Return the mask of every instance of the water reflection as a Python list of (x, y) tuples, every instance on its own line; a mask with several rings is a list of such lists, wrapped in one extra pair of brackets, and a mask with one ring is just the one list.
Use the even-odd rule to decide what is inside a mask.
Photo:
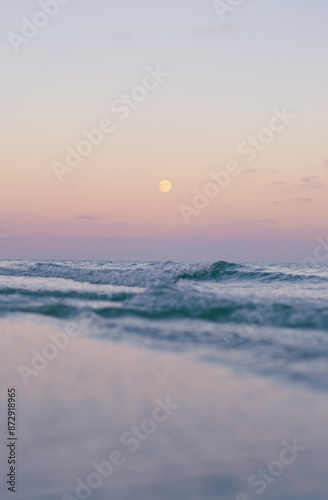
[[(124, 458), (124, 463), (114, 468), (113, 475), (93, 490), (89, 498), (104, 500), (169, 500), (235, 499), (244, 491), (250, 499), (259, 498), (255, 488), (247, 484), (248, 477), (277, 458), (283, 449), (283, 441), (292, 442), (295, 437), (307, 449), (267, 485), (262, 497), (271, 500), (312, 499), (317, 500), (326, 499), (327, 436), (326, 421), (328, 403), (324, 394), (311, 392), (306, 388), (269, 381), (251, 376), (239, 375), (225, 368), (195, 362), (191, 357), (140, 349), (127, 345), (110, 343), (97, 339), (75, 337), (37, 376), (32, 374), (26, 387), (17, 372), (17, 365), (31, 366), (31, 349), (41, 350), (49, 340), (48, 331), (62, 331), (65, 323), (40, 323), (22, 317), (1, 321), (1, 350), (3, 357), (1, 368), (2, 387), (14, 385), (18, 388), (18, 485), (17, 500), (42, 500), (62, 498), (64, 492), (76, 498), (76, 477), (85, 482), (89, 474), (96, 471), (91, 463), (108, 461), (111, 452), (118, 450)], [(157, 422), (155, 431), (148, 434), (137, 450), (131, 453), (120, 437), (147, 419), (148, 430), (158, 399), (165, 401), (167, 397), (179, 407), (165, 421)], [(5, 500), (13, 497), (1, 481), (1, 497)], [(6, 449), (1, 448), (1, 470), (6, 472)], [(6, 429), (5, 416), (5, 401), (2, 397), (2, 429)]]

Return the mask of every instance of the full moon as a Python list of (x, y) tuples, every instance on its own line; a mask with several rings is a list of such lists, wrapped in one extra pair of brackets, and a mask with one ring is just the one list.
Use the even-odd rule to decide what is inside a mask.
[(171, 187), (171, 183), (167, 180), (162, 180), (159, 185), (160, 192), (161, 191), (165, 193), (170, 191), (172, 186)]

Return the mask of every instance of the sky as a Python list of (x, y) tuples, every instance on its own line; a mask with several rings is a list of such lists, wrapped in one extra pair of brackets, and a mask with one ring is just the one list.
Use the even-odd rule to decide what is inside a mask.
[[(299, 261), (313, 252), (318, 237), (327, 238), (328, 150), (327, 146), (328, 102), (326, 98), (328, 75), (326, 60), (328, 37), (326, 24), (328, 9), (327, 0), (239, 0), (221, 0), (224, 7), (214, 6), (212, 0), (91, 0), (39, 0), (17, 0), (10, 2), (0, 1), (0, 12), (2, 20), (0, 50), (2, 73), (0, 91), (2, 96), (1, 139), (0, 258), (33, 258), (219, 260)], [(162, 192), (158, 184), (167, 179), (171, 185), (169, 192)]]

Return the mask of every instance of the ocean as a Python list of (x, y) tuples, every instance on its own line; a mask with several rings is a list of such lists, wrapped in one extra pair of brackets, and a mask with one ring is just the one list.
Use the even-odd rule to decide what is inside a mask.
[[(328, 265), (229, 263), (220, 261), (213, 263), (1, 260), (0, 265), (1, 376), (5, 384), (17, 388), (18, 436), (17, 469), (18, 479), (17, 500), (42, 500), (84, 498), (124, 500), (211, 499), (251, 500), (260, 496), (269, 500), (322, 500), (327, 496), (328, 338)], [(6, 470), (6, 449), (1, 449), (2, 470)], [(11, 498), (11, 492), (2, 486), (1, 498)], [(108, 457), (115, 451), (121, 455), (114, 464)], [(162, 422), (153, 417), (161, 412)], [(169, 399), (172, 406), (165, 414)], [(2, 413), (6, 401), (2, 398)]]

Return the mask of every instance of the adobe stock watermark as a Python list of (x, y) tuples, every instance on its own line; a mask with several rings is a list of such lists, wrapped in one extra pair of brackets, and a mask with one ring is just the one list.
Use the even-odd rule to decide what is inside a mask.
[(304, 264), (316, 264), (328, 262), (328, 237), (326, 242), (322, 237), (318, 237), (316, 241), (320, 244), (314, 249), (313, 256), (305, 258), (302, 262)]
[[(83, 481), (80, 477), (75, 479), (76, 486), (74, 496), (68, 493), (61, 494), (61, 500), (87, 500), (92, 495), (94, 491), (100, 488), (105, 480), (109, 479), (113, 475), (115, 468), (121, 467), (126, 462), (126, 457), (123, 450), (114, 450), (108, 454), (108, 459), (99, 463), (92, 461), (92, 470)], [(127, 447), (128, 453), (133, 453), (138, 450), (142, 442), (147, 441), (151, 435), (155, 433), (159, 425), (167, 420), (179, 407), (179, 405), (171, 403), (169, 397), (166, 397), (165, 401), (158, 399), (154, 400), (157, 406), (153, 409), (151, 418), (146, 418), (141, 422), (139, 426), (131, 426), (130, 429), (123, 433), (120, 438), (120, 442), (122, 446)]]
[(224, 21), (226, 14), (230, 14), (236, 10), (236, 9), (244, 3), (244, 0), (213, 0), (212, 4), (215, 10), (221, 21), (222, 22)]
[[(275, 482), (278, 477), (282, 475), (286, 467), (294, 463), (301, 453), (307, 450), (307, 448), (298, 444), (296, 439), (291, 443), (284, 441), (282, 443), (284, 447), (277, 459), (270, 462), (266, 468), (263, 467), (258, 469), (256, 473), (250, 475), (247, 482), (249, 487), (254, 488), (257, 495), (263, 494), (266, 490), (268, 486)], [(243, 492), (237, 495), (236, 500), (252, 500), (252, 498), (247, 492)]]
[(50, 333), (46, 334), (52, 342), (44, 345), (40, 353), (35, 347), (31, 351), (32, 355), (31, 366), (28, 366), (21, 364), (17, 366), (17, 370), (25, 386), (29, 386), (29, 378), (32, 376), (38, 376), (41, 372), (45, 370), (51, 361), (58, 357), (59, 353), (65, 349), (69, 344), (72, 338), (76, 337), (80, 332), (76, 323), (70, 322), (65, 325), (64, 332)]
[(7, 37), (14, 52), (18, 54), (24, 46), (25, 46), (38, 35), (39, 31), (47, 26), (51, 19), (55, 18), (61, 10), (61, 7), (66, 5), (72, 1), (70, 0), (40, 0), (38, 3), (40, 9), (35, 12), (29, 20), (26, 16), (22, 18), (22, 26), (19, 33), (11, 32), (7, 33)]
[[(64, 162), (53, 161), (51, 166), (59, 182), (63, 182), (64, 175), (71, 173), (82, 163), (83, 159), (91, 155), (95, 148), (99, 147), (104, 141), (105, 137), (115, 132), (117, 128), (113, 118), (103, 117), (99, 122), (97, 127), (89, 130), (83, 129), (81, 133), (83, 137), (73, 148), (71, 145), (66, 146), (66, 156)], [(119, 121), (124, 121), (130, 116), (131, 112), (137, 109), (142, 102), (146, 100), (150, 93), (158, 89), (163, 82), (170, 76), (169, 73), (162, 71), (159, 65), (154, 68), (146, 66), (146, 75), (144, 76), (140, 85), (134, 86), (128, 94), (123, 94), (118, 98), (112, 101), (110, 108), (113, 114), (118, 115)]]
[[(193, 193), (192, 206), (180, 202), (178, 208), (185, 223), (189, 225), (191, 221), (191, 217), (199, 214), (209, 206), (211, 200), (217, 197), (221, 191), (227, 188), (230, 184), (232, 178), (241, 174), (243, 170), (239, 160), (231, 160), (226, 165), (225, 169), (216, 172), (214, 171), (209, 172), (210, 179), (205, 183), (203, 191), (197, 188), (193, 188)], [(267, 127), (260, 129), (256, 135), (250, 136), (238, 145), (237, 151), (240, 156), (245, 157), (246, 163), (251, 163), (257, 158), (258, 154), (263, 152), (274, 140), (276, 136), (284, 131), (292, 121), (296, 119), (296, 115), (289, 113), (285, 105), (281, 111), (275, 107), (273, 110), (273, 115), (270, 119)]]
[(223, 333), (223, 337), (228, 350), (230, 353), (234, 352), (233, 349), (247, 341), (251, 340), (251, 339), (255, 332), (253, 324), (263, 324), (265, 317), (260, 311), (249, 311), (246, 316), (241, 318), (236, 327), (236, 334), (234, 335), (230, 333)]

